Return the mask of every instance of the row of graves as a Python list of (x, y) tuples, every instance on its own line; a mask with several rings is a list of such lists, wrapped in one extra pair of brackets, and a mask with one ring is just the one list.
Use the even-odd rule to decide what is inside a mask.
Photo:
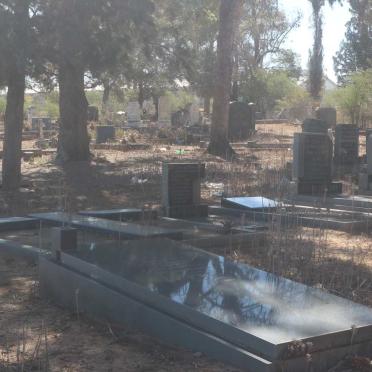
[[(303, 122), (302, 133), (295, 134), (293, 148), (293, 176), (296, 192), (284, 200), (287, 206), (292, 205), (292, 211), (301, 218), (301, 225), (320, 226), (352, 232), (369, 232), (371, 228), (372, 199), (368, 195), (370, 179), (372, 158), (372, 141), (367, 139), (367, 157), (359, 157), (359, 130), (356, 125), (348, 124), (336, 124), (335, 117), (335, 110), (327, 108), (320, 112), (326, 116), (317, 115), (321, 119), (308, 119)], [(356, 186), (352, 185), (352, 196), (343, 194), (343, 179), (351, 180), (353, 184), (359, 178), (359, 191)]]
[[(182, 140), (187, 144), (191, 144), (200, 143), (208, 140), (210, 129), (207, 121), (203, 121), (198, 102), (188, 104), (185, 109), (173, 112), (170, 98), (166, 96), (159, 97), (158, 108), (158, 120), (155, 125), (157, 129), (164, 128), (173, 129), (184, 128), (187, 133), (186, 138)], [(235, 101), (230, 103), (229, 112), (228, 137), (231, 142), (242, 141), (249, 139), (254, 133), (256, 128), (255, 105), (251, 103), (249, 104), (242, 102)], [(126, 115), (127, 119), (126, 124), (123, 128), (140, 130), (153, 129), (154, 125), (150, 125), (143, 120), (143, 111), (137, 101), (128, 103)], [(112, 124), (110, 125), (98, 125), (96, 128), (96, 144), (102, 144), (115, 140), (116, 126)]]
[[(231, 209), (235, 210), (235, 216), (250, 216), (256, 221), (265, 222), (279, 219), (283, 225), (290, 226), (298, 225), (307, 227), (340, 230), (354, 233), (369, 232), (372, 226), (372, 199), (368, 190), (372, 180), (372, 136), (367, 130), (367, 156), (359, 158), (359, 131), (357, 126), (349, 124), (336, 124), (336, 111), (332, 108), (322, 108), (317, 111), (317, 119), (306, 119), (303, 123), (301, 133), (295, 133), (293, 146), (292, 181), (289, 188), (279, 202), (261, 197), (254, 198), (240, 195), (222, 198), (222, 207), (213, 207), (216, 213), (232, 214)], [(359, 178), (359, 195), (343, 195), (343, 180), (345, 179), (354, 181)], [(259, 212), (257, 208), (262, 207)], [(362, 162), (366, 158), (366, 163)]]
[[(115, 325), (116, 332), (136, 329), (158, 338), (166, 343), (191, 349), (245, 370), (254, 372), (311, 370), (316, 372), (326, 371), (347, 355), (372, 355), (372, 309), (315, 288), (310, 287), (209, 252), (205, 248), (239, 244), (243, 246), (264, 244), (267, 231), (248, 219), (236, 217), (234, 225), (228, 225), (238, 211), (230, 206), (237, 200), (230, 200), (228, 206), (206, 206), (200, 199), (200, 182), (205, 173), (205, 164), (180, 162), (163, 164), (162, 208), (156, 210), (126, 209), (102, 211), (84, 211), (77, 214), (58, 212), (32, 214), (23, 218), (0, 219), (0, 254), (23, 257), (38, 262), (41, 296), (57, 304), (85, 316)], [(273, 212), (278, 206), (263, 198), (253, 198), (246, 201), (251, 212), (264, 210)]]
[(339, 124), (335, 126), (335, 135), (333, 141), (333, 132), (326, 121), (316, 119), (306, 119), (303, 124), (302, 133), (295, 133), (293, 149), (293, 177), (296, 182), (298, 194), (313, 195), (338, 194), (342, 194), (342, 184), (339, 182), (333, 182), (333, 178), (348, 174), (354, 174), (358, 172), (359, 166), (359, 131), (356, 125), (346, 124)]

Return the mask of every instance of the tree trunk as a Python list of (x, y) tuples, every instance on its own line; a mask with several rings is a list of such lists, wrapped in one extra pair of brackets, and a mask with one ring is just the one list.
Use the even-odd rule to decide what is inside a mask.
[(234, 152), (228, 141), (228, 127), (229, 105), (233, 64), (233, 53), (235, 32), (238, 24), (242, 6), (242, 0), (221, 0), (220, 9), (220, 17), (219, 32), (217, 44), (217, 64), (214, 93), (212, 122), (211, 135), (211, 140), (208, 149), (209, 153), (226, 159), (230, 159), (234, 156)]
[(87, 128), (87, 116), (88, 102), (86, 98), (84, 87), (84, 71), (68, 63), (62, 63), (59, 69), (59, 86), (60, 126), (58, 144), (58, 160), (63, 162), (74, 161), (86, 161), (90, 159), (89, 142), (89, 138)]
[(21, 170), (22, 148), (22, 138), (24, 111), (25, 73), (20, 71), (14, 71), (13, 75), (9, 80), (8, 84), (7, 101), (5, 116), (5, 128), (2, 170), (2, 188), (5, 190), (13, 190), (19, 188), (21, 183)]
[(323, 35), (322, 12), (322, 7), (324, 3), (322, 0), (310, 0), (312, 4), (313, 12), (314, 41), (313, 49), (310, 55), (309, 64), (309, 92), (314, 100), (315, 102), (320, 102), (322, 92), (323, 82)]
[(7, 83), (8, 90), (7, 95), (4, 129), (3, 157), (2, 166), (2, 189), (11, 191), (19, 188), (21, 184), (22, 137), (24, 114), (24, 102), (25, 86), (27, 43), (29, 16), (29, 1), (17, 1), (14, 6), (13, 37), (12, 41), (14, 45), (10, 56), (5, 57), (9, 63), (7, 74), (8, 78)]

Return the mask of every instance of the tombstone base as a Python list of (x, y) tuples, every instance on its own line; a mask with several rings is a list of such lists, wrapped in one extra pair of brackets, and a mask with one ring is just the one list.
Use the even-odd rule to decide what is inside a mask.
[(200, 204), (198, 205), (187, 205), (167, 207), (164, 208), (165, 214), (166, 217), (183, 219), (201, 217), (208, 217), (208, 205), (204, 204)]
[(298, 182), (297, 183), (297, 193), (301, 195), (318, 195), (320, 196), (325, 195), (329, 195), (342, 194), (342, 183), (340, 182), (323, 183), (307, 182), (300, 181)]

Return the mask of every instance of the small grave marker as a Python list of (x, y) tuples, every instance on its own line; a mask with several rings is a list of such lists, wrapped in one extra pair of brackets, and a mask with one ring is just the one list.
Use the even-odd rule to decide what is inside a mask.
[(109, 141), (110, 140), (114, 140), (115, 138), (115, 127), (111, 126), (97, 126), (96, 129), (96, 143), (99, 144), (105, 143)]

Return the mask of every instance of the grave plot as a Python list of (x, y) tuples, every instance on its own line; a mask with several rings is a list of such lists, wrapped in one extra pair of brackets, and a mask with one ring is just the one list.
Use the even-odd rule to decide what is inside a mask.
[(30, 216), (55, 225), (76, 227), (81, 229), (90, 230), (103, 233), (112, 234), (119, 236), (123, 239), (139, 239), (159, 237), (166, 237), (176, 239), (182, 239), (182, 231), (171, 230), (150, 226), (143, 226), (133, 223), (112, 221), (94, 217), (89, 217), (78, 215), (72, 215), (61, 212), (54, 212), (50, 213), (44, 213), (32, 214)]
[(151, 220), (156, 219), (158, 214), (156, 210), (144, 210), (136, 208), (125, 208), (121, 209), (103, 210), (98, 210), (82, 211), (78, 213), (83, 216), (102, 218), (117, 221), (130, 221), (147, 220)]
[(62, 253), (58, 259), (42, 257), (40, 263), (40, 284), (42, 294), (63, 306), (96, 317), (118, 325), (134, 327), (158, 337), (164, 341), (193, 349), (250, 371), (281, 371), (284, 365), (286, 371), (306, 370), (311, 355), (313, 371), (325, 371), (341, 358), (351, 353), (366, 355), (372, 351), (372, 311), (368, 308), (317, 289), (305, 286), (246, 265), (235, 263), (218, 256), (166, 239), (155, 239), (104, 244), (80, 245), (75, 252)]
[[(295, 197), (294, 199), (286, 199), (279, 203), (269, 199), (260, 204), (259, 200), (261, 197), (256, 198), (257, 203), (253, 203), (252, 198), (240, 197), (235, 198), (225, 198), (222, 200), (221, 207), (215, 206), (209, 206), (209, 213), (212, 215), (237, 217), (244, 218), (246, 225), (251, 224), (265, 226), (273, 221), (277, 221), (282, 225), (287, 227), (298, 226), (317, 228), (316, 227), (355, 233), (358, 232), (366, 232), (370, 230), (372, 226), (372, 216), (366, 209), (355, 207), (354, 210), (346, 206), (338, 205), (333, 207), (310, 202), (303, 202), (306, 198)], [(277, 208), (268, 208), (275, 204)]]
[(278, 205), (276, 201), (260, 196), (255, 197), (234, 197), (222, 198), (221, 207), (242, 209), (243, 208), (253, 211), (275, 211)]
[(130, 208), (131, 209), (125, 209), (98, 211), (83, 211), (79, 213), (84, 216), (89, 216), (118, 221), (131, 221), (145, 228), (149, 226), (167, 230), (168, 231), (182, 231), (182, 240), (187, 242), (192, 245), (200, 248), (242, 246), (259, 246), (264, 242), (266, 234), (262, 225), (242, 223), (241, 219), (230, 216), (228, 218), (211, 215), (207, 217), (199, 217), (184, 219), (161, 217), (159, 212), (155, 210), (144, 211)]

